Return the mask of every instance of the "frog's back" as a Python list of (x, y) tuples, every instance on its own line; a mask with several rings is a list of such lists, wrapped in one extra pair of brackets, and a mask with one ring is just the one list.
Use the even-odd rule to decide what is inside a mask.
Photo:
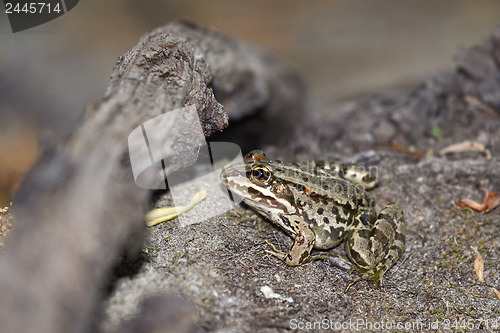
[(337, 245), (348, 235), (349, 231), (355, 228), (358, 222), (356, 218), (362, 214), (371, 222), (375, 217), (375, 201), (363, 186), (354, 183), (344, 178), (343, 174), (332, 171), (327, 173), (322, 169), (306, 165), (291, 163), (281, 163), (281, 166), (272, 165), (275, 176), (287, 184), (297, 206), (299, 213), (316, 235), (315, 248), (322, 249), (328, 249)]
[(346, 179), (345, 174), (333, 169), (326, 169), (321, 165), (310, 163), (299, 164), (295, 163), (284, 163), (277, 161), (270, 162), (276, 177), (281, 179), (308, 195), (314, 200), (325, 200), (329, 202), (334, 201), (337, 205), (347, 206), (347, 209), (355, 210), (359, 207), (374, 207), (374, 201), (370, 194), (366, 191), (364, 186), (354, 183), (350, 179)]

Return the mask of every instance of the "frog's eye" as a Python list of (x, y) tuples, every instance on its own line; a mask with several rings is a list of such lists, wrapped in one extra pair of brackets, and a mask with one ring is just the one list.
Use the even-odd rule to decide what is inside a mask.
[(262, 166), (257, 166), (252, 169), (251, 174), (254, 180), (262, 182), (266, 182), (267, 181), (271, 178), (271, 174), (270, 170), (266, 167)]

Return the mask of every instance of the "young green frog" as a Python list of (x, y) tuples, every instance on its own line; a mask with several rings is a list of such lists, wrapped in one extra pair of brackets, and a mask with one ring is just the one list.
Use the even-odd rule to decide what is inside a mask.
[(247, 154), (243, 165), (233, 165), (224, 169), (221, 174), (221, 181), (233, 192), (240, 196), (245, 203), (270, 220), (293, 238), (294, 242), (288, 252), (283, 252), (267, 240), (271, 249), (266, 252), (282, 260), (290, 266), (298, 266), (324, 257), (310, 254), (312, 249), (326, 250), (334, 247), (345, 239), (347, 257), (355, 264), (350, 271), (358, 270), (360, 274), (347, 286), (346, 291), (356, 282), (363, 279), (372, 280), (381, 288), (384, 274), (401, 256), (405, 248), (405, 225), (403, 213), (398, 204), (392, 203), (385, 206), (377, 216), (373, 198), (366, 190), (374, 187), (377, 182), (376, 177), (363, 169), (333, 162), (284, 163), (278, 160), (269, 160), (262, 151), (254, 150)]

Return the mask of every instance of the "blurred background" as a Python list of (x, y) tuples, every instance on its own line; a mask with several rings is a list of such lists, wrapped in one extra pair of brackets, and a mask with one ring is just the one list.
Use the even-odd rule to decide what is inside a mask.
[(86, 0), (80, 2), (73, 10), (55, 20), (35, 28), (13, 34), (3, 7), (0, 16), (0, 208), (8, 204), (12, 192), (18, 187), (23, 174), (35, 161), (42, 143), (55, 142), (72, 131), (78, 125), (87, 104), (97, 100), (103, 96), (117, 58), (135, 45), (145, 32), (174, 20), (185, 19), (267, 48), (288, 62), (301, 75), (308, 87), (312, 99), (329, 105), (386, 91), (410, 89), (428, 75), (452, 68), (453, 56), (459, 49), (483, 42), (500, 22), (500, 0), (469, 1), (465, 0), (423, 0), (419, 1), (391, 0), (365, 1), (343, 0), (292, 1), (288, 0), (219, 1), (186, 0), (140, 1), (132, 0), (110, 1)]

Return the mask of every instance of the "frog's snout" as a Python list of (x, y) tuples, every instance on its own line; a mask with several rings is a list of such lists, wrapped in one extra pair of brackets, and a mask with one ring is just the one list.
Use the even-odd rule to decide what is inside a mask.
[(225, 168), (224, 170), (223, 168), (220, 174), (220, 177), (221, 181), (225, 184), (227, 184), (228, 172), (228, 168)]
[(225, 184), (227, 184), (230, 178), (238, 177), (240, 174), (239, 170), (233, 167), (227, 167), (223, 169), (222, 170), (220, 176), (221, 181)]

